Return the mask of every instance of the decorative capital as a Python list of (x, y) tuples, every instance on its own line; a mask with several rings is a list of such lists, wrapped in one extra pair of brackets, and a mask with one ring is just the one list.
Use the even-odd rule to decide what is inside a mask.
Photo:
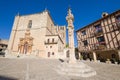
[(68, 10), (68, 15), (67, 13), (66, 19), (68, 23), (68, 27), (74, 28), (72, 27), (74, 27), (73, 24), (74, 17), (70, 8)]
[(68, 12), (66, 19), (68, 22), (68, 20), (72, 20), (73, 22), (74, 18), (74, 17), (70, 8), (69, 7)]

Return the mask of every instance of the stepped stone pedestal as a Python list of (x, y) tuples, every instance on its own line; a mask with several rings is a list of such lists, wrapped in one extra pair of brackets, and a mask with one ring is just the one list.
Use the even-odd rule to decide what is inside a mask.
[(69, 76), (83, 77), (90, 77), (96, 75), (96, 71), (95, 71), (90, 67), (82, 62), (70, 63), (65, 62), (61, 63), (61, 64), (57, 66), (57, 71), (56, 69), (57, 73)]

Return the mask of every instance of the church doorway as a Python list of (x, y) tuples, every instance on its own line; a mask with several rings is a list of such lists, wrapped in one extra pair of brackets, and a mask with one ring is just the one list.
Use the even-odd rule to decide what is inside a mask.
[(25, 42), (23, 50), (24, 49), (23, 53), (24, 51), (24, 54), (27, 54), (28, 50), (28, 44), (29, 43)]
[(18, 48), (18, 52), (22, 53), (23, 54), (30, 54), (32, 52), (33, 40), (33, 39), (30, 35), (30, 30), (28, 29), (26, 29), (25, 36), (24, 38), (20, 38), (19, 41)]

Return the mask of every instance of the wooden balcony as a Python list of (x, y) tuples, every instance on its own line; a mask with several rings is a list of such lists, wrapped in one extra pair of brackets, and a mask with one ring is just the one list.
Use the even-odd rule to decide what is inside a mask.
[(103, 35), (103, 31), (98, 31), (100, 32), (96, 31), (94, 34), (94, 36), (97, 36), (95, 37)]
[(98, 50), (102, 50), (106, 49), (105, 45), (99, 45), (98, 48)]
[(100, 43), (96, 43), (93, 48), (92, 50), (105, 50), (106, 49), (106, 45), (105, 42), (98, 42)]

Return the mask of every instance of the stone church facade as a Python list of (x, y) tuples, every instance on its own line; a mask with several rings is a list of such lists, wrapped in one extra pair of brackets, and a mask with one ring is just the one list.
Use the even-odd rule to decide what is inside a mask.
[(64, 53), (63, 54), (66, 43), (66, 27), (64, 26), (56, 26), (53, 21), (48, 11), (46, 10), (40, 13), (33, 14), (27, 15), (19, 15), (15, 16), (15, 18), (13, 26), (10, 37), (8, 47), (8, 51), (12, 54), (23, 54), (34, 55), (45, 58), (59, 58), (63, 57)]

